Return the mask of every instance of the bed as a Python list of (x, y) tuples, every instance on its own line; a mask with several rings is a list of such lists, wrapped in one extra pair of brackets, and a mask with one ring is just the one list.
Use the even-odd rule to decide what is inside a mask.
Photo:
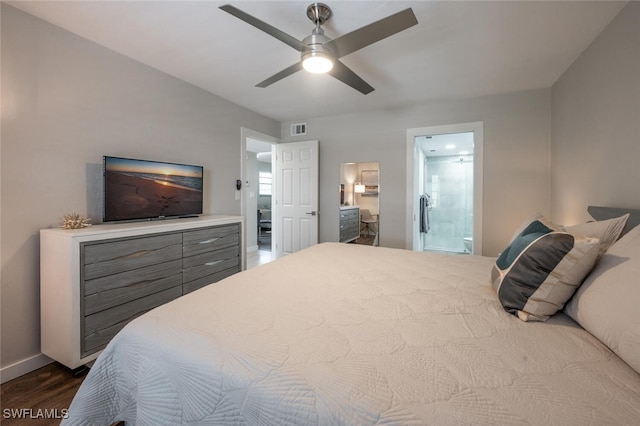
[[(615, 227), (603, 219), (594, 231), (590, 224), (551, 230), (553, 235), (574, 232), (575, 240), (586, 239), (597, 245), (594, 270), (588, 269), (565, 303), (557, 304), (558, 312), (547, 317), (532, 309), (525, 318), (508, 311), (495, 286), (496, 276), (502, 276), (501, 290), (511, 274), (496, 270), (499, 258), (431, 253), (350, 244), (324, 243), (223, 280), (160, 307), (134, 320), (112, 340), (93, 366), (72, 403), (64, 425), (107, 425), (118, 421), (140, 425), (209, 424), (321, 425), (432, 424), (565, 424), (569, 425), (638, 424), (640, 420), (640, 316), (634, 306), (639, 296), (637, 277), (640, 272), (640, 228), (624, 230), (617, 218)], [(513, 251), (517, 236), (508, 247)]]

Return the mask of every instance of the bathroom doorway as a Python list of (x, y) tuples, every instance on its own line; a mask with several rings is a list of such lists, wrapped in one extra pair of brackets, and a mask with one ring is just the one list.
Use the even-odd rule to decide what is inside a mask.
[(462, 254), (481, 254), (482, 156), (482, 123), (465, 124), (408, 130), (408, 167), (411, 163), (411, 187), (408, 191), (413, 217), (410, 240), (414, 251), (437, 251)]
[(422, 250), (427, 251), (440, 251), (456, 253), (471, 253), (473, 237), (473, 132), (436, 135), (425, 135), (416, 137), (416, 145), (422, 152), (422, 175), (424, 191), (421, 195), (422, 207), (422, 223), (420, 235)]

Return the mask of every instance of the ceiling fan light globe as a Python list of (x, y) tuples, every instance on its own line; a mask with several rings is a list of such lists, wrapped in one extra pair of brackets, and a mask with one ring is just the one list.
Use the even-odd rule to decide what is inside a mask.
[(310, 54), (303, 58), (303, 68), (307, 71), (311, 73), (318, 74), (323, 74), (329, 72), (333, 67), (333, 60), (325, 55), (316, 53), (317, 54)]

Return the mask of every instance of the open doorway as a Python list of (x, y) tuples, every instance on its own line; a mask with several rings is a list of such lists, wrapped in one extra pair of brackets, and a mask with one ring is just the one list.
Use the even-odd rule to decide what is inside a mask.
[(422, 188), (420, 192), (420, 229), (419, 238), (422, 251), (438, 251), (462, 254), (472, 253), (473, 239), (473, 132), (415, 136), (415, 141), (420, 160), (416, 164), (420, 181), (417, 186)]
[(407, 130), (407, 198), (409, 219), (407, 229), (407, 247), (417, 251), (440, 251), (458, 253), (482, 254), (482, 123), (464, 123), (462, 124), (413, 129)]
[(357, 162), (341, 163), (340, 168), (340, 242), (366, 245), (379, 246), (379, 229), (380, 223), (379, 206), (380, 182), (379, 178), (380, 166), (378, 161), (372, 162)]
[(274, 138), (248, 129), (242, 129), (243, 153), (242, 175), (243, 179), (243, 189), (240, 193), (242, 204), (241, 210), (245, 220), (245, 234), (247, 269), (276, 259), (275, 246), (277, 232), (277, 228), (272, 220), (276, 207), (272, 201), (276, 190), (276, 179), (273, 179), (274, 169), (275, 148), (278, 141)]

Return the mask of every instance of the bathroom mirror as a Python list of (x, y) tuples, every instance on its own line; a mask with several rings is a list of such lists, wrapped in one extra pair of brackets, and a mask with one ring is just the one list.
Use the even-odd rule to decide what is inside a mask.
[(359, 162), (341, 163), (340, 170), (339, 201), (340, 205), (340, 242), (379, 246), (379, 230), (380, 222), (379, 207), (380, 181), (379, 177), (380, 171), (379, 162)]

